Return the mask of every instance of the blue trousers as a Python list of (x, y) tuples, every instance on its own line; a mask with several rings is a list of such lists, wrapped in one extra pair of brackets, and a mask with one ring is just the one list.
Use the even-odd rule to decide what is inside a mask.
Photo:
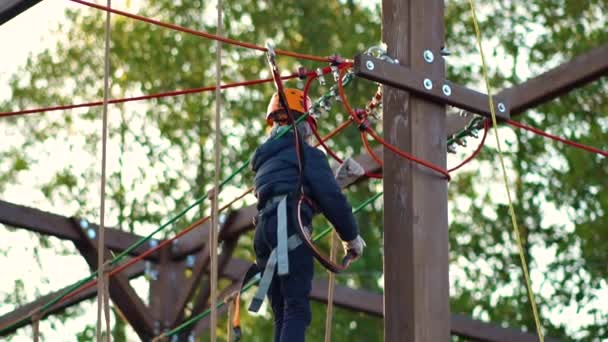
[[(274, 316), (274, 342), (304, 342), (307, 328), (311, 321), (311, 310), (309, 300), (312, 280), (314, 273), (313, 256), (308, 247), (302, 244), (297, 248), (289, 252), (289, 275), (279, 277), (276, 272), (269, 289), (268, 296)], [(256, 228), (254, 244), (258, 266), (263, 269), (272, 249), (276, 247), (276, 215), (269, 215), (261, 220)], [(293, 234), (294, 230), (289, 227), (288, 234)]]

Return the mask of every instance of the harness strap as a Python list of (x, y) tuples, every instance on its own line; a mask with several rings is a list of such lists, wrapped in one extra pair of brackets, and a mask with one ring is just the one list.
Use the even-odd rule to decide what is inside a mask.
[(283, 276), (289, 274), (289, 262), (288, 258), (287, 237), (287, 217), (286, 200), (287, 196), (282, 196), (277, 208), (277, 247), (278, 269), (277, 271), (279, 276)]
[[(276, 270), (277, 258), (277, 248), (272, 250), (272, 251), (268, 259), (260, 282), (257, 290), (248, 309), (251, 312), (258, 312), (265, 298), (273, 278), (274, 274)], [(289, 251), (294, 250), (302, 244), (302, 241), (297, 234), (292, 234), (287, 241), (287, 246)]]

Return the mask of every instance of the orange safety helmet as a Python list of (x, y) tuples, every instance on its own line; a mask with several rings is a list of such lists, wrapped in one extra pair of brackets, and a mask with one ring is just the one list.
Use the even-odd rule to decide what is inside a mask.
[[(287, 113), (282, 113), (283, 109), (280, 103), (278, 93), (275, 92), (272, 97), (268, 105), (266, 117), (267, 125), (269, 126), (273, 126), (274, 122), (279, 122), (280, 126), (288, 123)], [(304, 94), (302, 90), (291, 88), (285, 88), (284, 91), (288, 107), (291, 111), (296, 112), (293, 119), (297, 119), (301, 115), (305, 113), (304, 98)], [(306, 96), (307, 106), (309, 109), (312, 102), (310, 98)]]

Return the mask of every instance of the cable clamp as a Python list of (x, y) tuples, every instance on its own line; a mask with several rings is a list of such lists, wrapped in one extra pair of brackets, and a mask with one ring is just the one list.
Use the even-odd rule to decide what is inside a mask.
[(297, 68), (298, 78), (302, 80), (303, 80), (307, 78), (308, 76), (308, 71), (305, 67), (301, 66)]
[(316, 71), (317, 77), (320, 84), (320, 85), (324, 86), (326, 83), (326, 81), (324, 77), (324, 73), (322, 69), (321, 68), (317, 68)]

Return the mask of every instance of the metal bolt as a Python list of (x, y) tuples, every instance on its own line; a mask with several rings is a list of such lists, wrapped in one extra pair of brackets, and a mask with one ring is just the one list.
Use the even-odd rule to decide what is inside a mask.
[(366, 68), (371, 71), (374, 70), (375, 66), (373, 62), (369, 60), (366, 63)]
[(425, 50), (423, 54), (423, 56), (426, 62), (428, 63), (432, 63), (434, 60), (434, 54), (429, 50)]
[(94, 229), (90, 228), (87, 231), (87, 237), (90, 239), (95, 239), (96, 237), (96, 233)]
[(194, 255), (188, 255), (186, 259), (186, 267), (191, 268), (194, 266), (195, 260), (196, 259)]
[(433, 84), (431, 80), (427, 78), (425, 78), (423, 83), (424, 87), (428, 90), (431, 90), (433, 88)]
[(81, 220), (80, 218), (79, 224), (82, 229), (88, 229), (89, 227), (89, 223), (86, 219), (82, 218)]
[(498, 108), (499, 112), (504, 113), (506, 111), (506, 107), (505, 107), (504, 103), (500, 102), (499, 104), (498, 102)]
[(451, 54), (451, 53), (446, 47), (442, 47), (441, 51), (440, 52), (442, 56), (447, 57), (445, 56), (450, 56)]
[(444, 84), (442, 88), (443, 93), (447, 96), (450, 96), (452, 93), (451, 87), (448, 84)]

